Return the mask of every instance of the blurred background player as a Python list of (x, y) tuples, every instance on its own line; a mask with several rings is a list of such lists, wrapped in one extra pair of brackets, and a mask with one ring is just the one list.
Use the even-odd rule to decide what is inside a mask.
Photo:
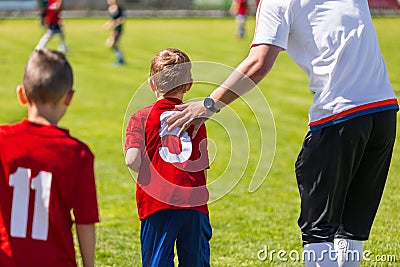
[(41, 26), (46, 27), (45, 20), (47, 9), (48, 0), (37, 0), (37, 2), (39, 10), (39, 17)]
[(118, 66), (124, 64), (125, 62), (121, 49), (119, 47), (118, 42), (121, 36), (123, 28), (123, 24), (125, 20), (125, 16), (123, 6), (119, 5), (117, 0), (107, 0), (108, 6), (109, 4), (108, 11), (109, 15), (112, 19), (104, 24), (104, 29), (109, 29), (113, 28), (113, 31), (110, 37), (106, 41), (106, 45), (113, 49), (117, 57), (117, 58), (114, 64)]
[(245, 23), (248, 6), (247, 5), (247, 0), (233, 0), (230, 10), (230, 13), (235, 16), (236, 16), (237, 32), (237, 36), (242, 39), (243, 37), (244, 39), (245, 31)]
[(45, 24), (48, 28), (48, 30), (42, 37), (36, 47), (36, 49), (43, 49), (54, 35), (59, 34), (60, 38), (59, 50), (64, 53), (67, 53), (67, 47), (65, 42), (65, 38), (61, 23), (61, 16), (63, 0), (48, 0), (45, 18)]
[[(72, 69), (64, 54), (46, 49), (33, 52), (26, 66), (22, 85), (17, 87), (17, 94), (20, 102), (28, 107), (28, 118), (13, 125), (0, 125), (0, 267), (53, 267), (58, 266), (77, 267), (71, 227), (75, 221), (83, 267), (94, 267), (95, 253), (95, 225), (99, 220), (94, 173), (94, 156), (86, 145), (70, 135), (68, 130), (57, 127), (58, 121), (64, 116), (73, 96), (73, 76)], [(70, 217), (73, 213), (74, 220)]]
[(206, 170), (209, 165), (205, 124), (201, 125), (199, 132), (195, 138), (190, 139), (194, 127), (188, 129), (180, 138), (177, 136), (178, 130), (171, 132), (167, 131), (166, 119), (172, 114), (176, 104), (182, 103), (183, 95), (192, 87), (191, 65), (189, 57), (183, 52), (177, 49), (169, 48), (158, 53), (152, 60), (149, 83), (157, 98), (156, 102), (138, 111), (131, 116), (126, 132), (126, 163), (129, 168), (138, 173), (136, 197), (139, 217), (141, 225), (142, 266), (174, 266), (174, 247), (175, 241), (180, 267), (204, 267), (209, 266), (210, 254), (209, 241), (213, 232), (209, 221), (207, 203), (209, 194), (206, 185)]

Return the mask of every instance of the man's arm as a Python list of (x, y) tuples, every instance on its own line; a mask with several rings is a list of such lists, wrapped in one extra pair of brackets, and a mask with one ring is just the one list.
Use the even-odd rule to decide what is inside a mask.
[(126, 153), (125, 160), (127, 166), (132, 170), (136, 172), (139, 172), (140, 167), (141, 163), (141, 150), (137, 148), (129, 148)]
[(251, 48), (248, 56), (224, 82), (221, 86), (214, 90), (211, 96), (216, 102), (216, 107), (219, 108), (229, 104), (255, 87), (270, 71), (278, 55), (282, 48), (272, 45), (266, 45), (262, 44)]
[(76, 230), (80, 249), (83, 265), (85, 267), (94, 267), (95, 265), (95, 245), (96, 241), (95, 232), (95, 228), (94, 224), (76, 224)]
[[(224, 106), (229, 104), (255, 87), (268, 73), (271, 69), (279, 53), (283, 49), (277, 46), (265, 44), (261, 44), (251, 48), (248, 56), (235, 70), (210, 96), (214, 99), (216, 108), (221, 108)], [(167, 121), (170, 126), (168, 127), (169, 132), (177, 127), (182, 127), (179, 133), (180, 136), (191, 124), (195, 124), (195, 128), (192, 135), (195, 136), (200, 126), (206, 119), (213, 114), (206, 108), (205, 108), (202, 101), (198, 101), (176, 106), (176, 109), (182, 111), (172, 116)]]

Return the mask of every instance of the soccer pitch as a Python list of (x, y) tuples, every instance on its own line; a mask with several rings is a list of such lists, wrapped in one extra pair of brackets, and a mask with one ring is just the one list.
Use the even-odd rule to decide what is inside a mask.
[[(122, 147), (125, 112), (135, 92), (139, 90), (131, 105), (130, 110), (150, 104), (154, 99), (151, 92), (142, 91), (149, 74), (150, 61), (157, 51), (169, 47), (175, 47), (187, 52), (192, 61), (202, 61), (234, 67), (247, 55), (253, 34), (254, 18), (249, 18), (246, 24), (247, 34), (243, 41), (235, 38), (235, 22), (233, 18), (222, 19), (128, 19), (120, 44), (128, 64), (119, 68), (113, 67), (114, 55), (104, 44), (109, 33), (102, 30), (105, 19), (65, 19), (66, 40), (70, 53), (68, 57), (74, 69), (76, 93), (71, 106), (59, 126), (69, 128), (72, 135), (86, 142), (94, 152), (101, 223), (97, 224), (97, 239), (96, 260), (97, 266), (140, 266), (140, 246), (139, 235), (140, 223), (137, 216), (135, 200), (135, 182), (125, 165)], [(237, 116), (230, 122), (220, 123), (213, 121), (207, 122), (208, 132), (215, 158), (208, 173), (211, 182), (223, 176), (232, 188), (229, 192), (223, 185), (215, 189), (220, 198), (209, 205), (213, 235), (211, 242), (211, 266), (302, 266), (302, 262), (296, 260), (297, 254), (302, 254), (301, 237), (297, 224), (300, 202), (294, 172), (294, 164), (307, 128), (307, 112), (312, 100), (306, 76), (290, 59), (286, 53), (281, 53), (272, 71), (259, 85), (259, 91), (269, 104), (274, 120), (261, 128), (270, 132), (263, 132), (265, 140), (257, 137), (260, 131), (254, 113), (261, 112), (258, 120), (268, 119), (268, 106), (259, 104), (260, 94), (248, 95), (248, 107), (243, 101), (231, 105)], [(0, 23), (0, 98), (1, 104), (0, 123), (10, 123), (18, 121), (26, 116), (26, 109), (18, 104), (14, 88), (21, 82), (25, 64), (29, 55), (43, 33), (36, 19), (2, 19)], [(392, 163), (385, 192), (369, 239), (364, 245), (364, 249), (370, 252), (360, 266), (400, 266), (400, 133), (398, 132)], [(374, 21), (383, 53), (396, 94), (400, 97), (400, 54), (399, 50), (400, 18), (376, 18)], [(262, 151), (274, 154), (273, 162), (267, 177), (259, 189), (250, 194), (249, 186), (256, 171), (261, 169), (260, 177), (267, 174), (270, 165), (262, 161), (259, 166), (260, 151), (259, 147), (264, 144)], [(185, 100), (207, 96), (216, 87), (209, 84), (196, 83)], [(56, 35), (48, 47), (57, 48), (58, 39)], [(241, 123), (245, 126), (240, 130), (229, 126)], [(243, 151), (244, 159), (226, 156), (239, 154)], [(210, 69), (210, 77), (216, 74)]]

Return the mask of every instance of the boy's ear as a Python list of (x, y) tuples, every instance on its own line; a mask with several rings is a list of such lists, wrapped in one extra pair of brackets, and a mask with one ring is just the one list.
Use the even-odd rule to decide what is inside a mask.
[(69, 106), (72, 100), (73, 96), (75, 92), (72, 88), (67, 94), (65, 101), (66, 106)]
[(26, 95), (24, 86), (22, 85), (18, 85), (16, 89), (17, 95), (17, 97), (19, 101), (22, 105), (26, 105), (28, 102)]
[(149, 85), (151, 88), (154, 93), (156, 91), (156, 87), (152, 79), (150, 77), (148, 80)]
[(191, 82), (185, 85), (188, 87), (186, 88), (185, 92), (188, 92), (191, 88), (193, 85), (193, 80), (191, 80)]

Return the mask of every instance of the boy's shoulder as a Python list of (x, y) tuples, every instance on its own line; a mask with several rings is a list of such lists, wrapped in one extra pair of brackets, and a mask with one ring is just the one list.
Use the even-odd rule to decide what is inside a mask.
[(152, 113), (164, 112), (165, 111), (174, 110), (175, 106), (183, 103), (181, 100), (173, 98), (165, 98), (158, 100), (147, 106), (135, 112), (131, 117), (147, 117)]
[(155, 102), (141, 109), (136, 111), (136, 112), (131, 115), (131, 119), (135, 117), (138, 118), (140, 118), (147, 117), (150, 113), (154, 107), (157, 102)]
[(77, 149), (81, 155), (82, 153), (86, 154), (87, 153), (92, 154), (90, 148), (82, 141), (70, 135), (69, 130), (52, 125), (42, 125), (33, 123), (26, 119), (13, 124), (8, 124), (0, 125), (0, 141), (7, 142), (11, 140), (26, 139), (37, 140), (37, 139), (30, 138), (34, 136), (41, 137), (47, 142), (53, 139), (53, 142), (62, 143), (64, 147), (72, 149)]
[(0, 138), (3, 138), (11, 135), (16, 134), (20, 132), (23, 132), (23, 121), (22, 121), (11, 124), (4, 124), (0, 125)]
[(149, 121), (154, 122), (159, 121), (162, 113), (175, 110), (175, 105), (183, 104), (182, 103), (182, 101), (178, 99), (172, 98), (163, 98), (137, 111), (131, 115), (130, 120), (130, 124), (135, 124), (140, 123), (144, 125), (145, 121), (147, 124)]

